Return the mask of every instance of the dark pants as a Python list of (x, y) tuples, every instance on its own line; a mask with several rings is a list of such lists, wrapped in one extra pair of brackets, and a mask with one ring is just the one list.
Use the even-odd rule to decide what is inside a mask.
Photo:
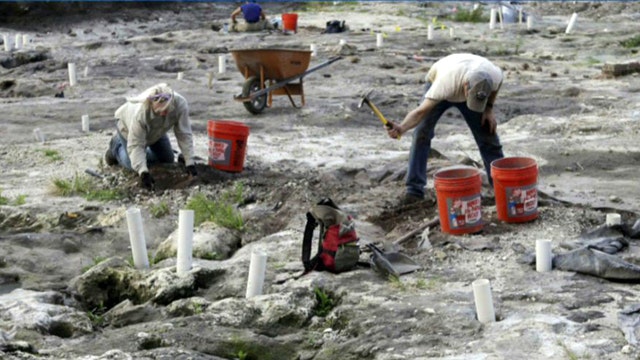
[[(435, 127), (442, 114), (451, 107), (456, 107), (461, 113), (472, 133), (481, 155), (486, 171), (489, 182), (493, 185), (490, 169), (491, 162), (504, 157), (498, 135), (495, 133), (490, 135), (488, 123), (482, 126), (482, 113), (472, 111), (467, 107), (466, 102), (458, 103), (454, 103), (446, 101), (441, 101), (420, 123), (414, 130), (413, 139), (410, 154), (408, 171), (406, 181), (407, 193), (419, 197), (424, 197), (427, 180), (427, 161), (431, 145), (431, 141), (435, 134)], [(427, 91), (431, 85), (427, 84)]]
[[(168, 137), (166, 134), (157, 141), (146, 148), (147, 167), (158, 163), (174, 163), (174, 154)], [(110, 150), (112, 154), (117, 160), (122, 167), (132, 170), (131, 162), (127, 150), (127, 141), (118, 133), (113, 136), (113, 137), (110, 143)]]

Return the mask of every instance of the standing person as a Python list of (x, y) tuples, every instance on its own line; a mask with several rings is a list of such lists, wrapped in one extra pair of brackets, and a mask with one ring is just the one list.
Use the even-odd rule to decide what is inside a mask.
[(115, 115), (117, 122), (117, 132), (112, 138), (108, 149), (105, 155), (105, 162), (110, 166), (118, 165), (136, 172), (140, 176), (143, 187), (150, 190), (154, 189), (154, 181), (149, 172), (148, 166), (157, 163), (174, 163), (174, 154), (167, 133), (172, 127), (189, 175), (196, 176), (197, 172), (194, 163), (194, 147), (187, 100), (182, 96), (174, 91), (165, 83), (152, 86), (134, 98), (127, 98), (126, 102), (116, 110)]
[[(232, 31), (259, 31), (272, 28), (270, 23), (266, 21), (266, 16), (264, 11), (260, 5), (255, 2), (255, 0), (249, 0), (232, 12), (231, 16), (232, 24)], [(243, 24), (238, 24), (236, 17), (242, 13), (245, 23)]]
[(461, 113), (472, 133), (484, 163), (489, 183), (493, 184), (490, 169), (491, 162), (504, 157), (501, 144), (496, 131), (497, 125), (493, 109), (496, 98), (503, 81), (503, 74), (500, 68), (485, 58), (472, 54), (452, 54), (435, 62), (426, 76), (426, 91), (423, 102), (416, 108), (408, 113), (400, 124), (392, 123), (387, 129), (388, 135), (393, 138), (397, 138), (409, 130), (415, 128), (410, 154), (406, 183), (406, 193), (402, 202), (406, 204), (424, 200), (427, 180), (427, 161), (436, 124), (444, 112), (451, 107), (457, 108)]

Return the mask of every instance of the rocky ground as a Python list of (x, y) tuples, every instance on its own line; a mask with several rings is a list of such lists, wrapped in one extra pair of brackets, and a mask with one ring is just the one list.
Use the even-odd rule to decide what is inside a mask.
[[(524, 12), (533, 19), (531, 27), (510, 23), (488, 29), (489, 6), (482, 6), (486, 23), (453, 22), (454, 12), (472, 10), (471, 3), (266, 3), (264, 7), (271, 20), (289, 11), (299, 14), (297, 33), (224, 34), (221, 29), (236, 3), (195, 3), (131, 6), (82, 4), (65, 12), (51, 6), (7, 10), (0, 32), (29, 34), (32, 40), (25, 49), (0, 53), (0, 72), (2, 195), (0, 214), (0, 353), (6, 359), (495, 359), (638, 359), (635, 325), (639, 293), (636, 280), (618, 281), (571, 271), (536, 272), (530, 260), (537, 239), (551, 239), (554, 255), (568, 254), (583, 234), (604, 224), (607, 213), (618, 212), (626, 225), (636, 223), (640, 193), (637, 186), (640, 76), (636, 73), (615, 77), (604, 76), (603, 65), (637, 61), (637, 48), (622, 45), (634, 36), (640, 7), (632, 3), (564, 2), (523, 4)], [(488, 57), (503, 69), (506, 77), (496, 107), (505, 155), (531, 157), (538, 163), (539, 217), (523, 224), (498, 221), (494, 194), (483, 176), (483, 231), (472, 235), (448, 235), (438, 225), (423, 231), (425, 224), (438, 216), (432, 175), (438, 170), (455, 164), (480, 168), (478, 151), (458, 112), (450, 111), (439, 124), (429, 165), (429, 201), (405, 207), (395, 205), (402, 194), (411, 136), (390, 140), (372, 111), (358, 106), (362, 92), (374, 88), (371, 98), (389, 119), (399, 120), (420, 101), (426, 71), (437, 58), (454, 52), (471, 52)], [(188, 182), (179, 164), (152, 169), (159, 183), (155, 192), (141, 191), (134, 175), (104, 165), (102, 158), (113, 131), (113, 113), (125, 98), (159, 82), (167, 82), (189, 100), (200, 176)], [(423, 268), (394, 280), (366, 267), (338, 275), (318, 271), (294, 280), (301, 271), (300, 252), (306, 210), (323, 197), (330, 197), (355, 218), (365, 263), (370, 258), (365, 243), (390, 244), (404, 238), (400, 248)], [(305, 106), (296, 109), (286, 97), (274, 97), (272, 107), (254, 116), (232, 97), (240, 93), (245, 80), (229, 53), (233, 49), (266, 47), (306, 49), (313, 43), (319, 48), (310, 69), (337, 55), (343, 58), (304, 77)], [(207, 221), (195, 229), (193, 270), (186, 275), (176, 275), (175, 246), (178, 211), (200, 195), (219, 201), (239, 193), (231, 203), (243, 216), (243, 229), (231, 230)], [(234, 174), (208, 166), (209, 120), (234, 120), (250, 127), (244, 170)], [(128, 208), (141, 209), (151, 270), (133, 268), (126, 214)], [(498, 321), (485, 325), (476, 319), (471, 282), (489, 278)], [(254, 250), (266, 251), (268, 259), (263, 295), (245, 300), (249, 260)], [(92, 189), (119, 194), (107, 200), (55, 194), (53, 182), (85, 182)], [(626, 238), (628, 246), (614, 256), (631, 264), (640, 264), (636, 240)], [(345, 19), (350, 31), (340, 34), (322, 34), (326, 21)], [(68, 62), (77, 65), (78, 85), (68, 88)], [(573, 33), (564, 33), (571, 14), (579, 14)], [(91, 131), (82, 132), (81, 116), (88, 114)], [(228, 55), (224, 74), (217, 65), (222, 54)], [(376, 47), (376, 32), (384, 33), (384, 47)], [(433, 40), (427, 39), (427, 24), (434, 24)], [(42, 143), (34, 138), (35, 128), (45, 136)], [(64, 98), (53, 97), (63, 88)]]

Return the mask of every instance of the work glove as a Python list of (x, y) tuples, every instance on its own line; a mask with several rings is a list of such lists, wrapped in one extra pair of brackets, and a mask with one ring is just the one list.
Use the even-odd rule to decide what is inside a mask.
[(186, 167), (186, 170), (189, 175), (194, 176), (194, 177), (198, 175), (195, 165), (190, 165)]
[(150, 173), (145, 171), (140, 175), (143, 187), (148, 190), (154, 190), (154, 186), (155, 182), (151, 176)]

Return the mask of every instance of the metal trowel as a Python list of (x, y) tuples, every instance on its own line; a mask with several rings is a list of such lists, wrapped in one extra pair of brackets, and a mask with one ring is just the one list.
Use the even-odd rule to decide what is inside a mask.
[(392, 275), (396, 277), (419, 270), (421, 266), (408, 256), (399, 252), (394, 250), (385, 252), (372, 243), (366, 245), (371, 249), (372, 253), (370, 260), (372, 268), (385, 276)]

